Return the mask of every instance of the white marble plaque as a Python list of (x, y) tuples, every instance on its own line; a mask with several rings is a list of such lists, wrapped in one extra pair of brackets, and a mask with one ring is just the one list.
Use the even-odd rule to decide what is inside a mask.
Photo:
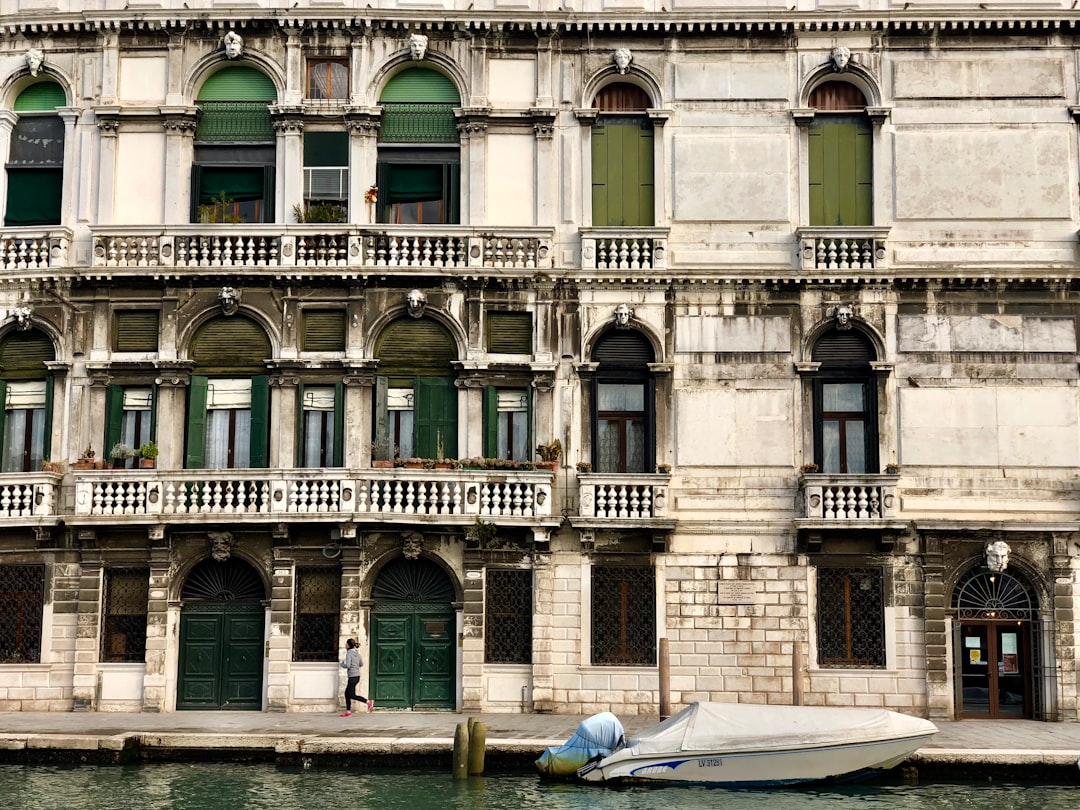
[(717, 603), (724, 605), (750, 605), (754, 604), (758, 588), (756, 582), (744, 580), (720, 580), (717, 587)]

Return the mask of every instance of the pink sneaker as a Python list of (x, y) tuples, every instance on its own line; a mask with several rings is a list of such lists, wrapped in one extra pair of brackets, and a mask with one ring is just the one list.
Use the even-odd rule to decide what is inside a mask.
[(374, 705), (374, 701), (370, 698), (367, 702), (367, 708), (369, 713), (373, 712)]
[(339, 715), (342, 717), (348, 717), (352, 716), (352, 712), (350, 711), (346, 711)]

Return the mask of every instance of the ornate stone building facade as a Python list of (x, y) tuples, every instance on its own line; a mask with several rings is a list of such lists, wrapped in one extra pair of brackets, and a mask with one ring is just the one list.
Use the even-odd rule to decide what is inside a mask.
[(366, 663), (361, 689), (385, 709), (656, 713), (661, 655), (668, 655), (672, 701), (790, 702), (796, 659), (808, 704), (880, 706), (931, 717), (1076, 719), (1078, 507), (1077, 230), (1080, 219), (1078, 15), (1051, 3), (997, 10), (997, 4), (762, 8), (638, 3), (341, 3), (93, 2), (0, 0), (0, 205), (0, 396), (0, 710), (337, 710), (344, 639), (357, 638)]

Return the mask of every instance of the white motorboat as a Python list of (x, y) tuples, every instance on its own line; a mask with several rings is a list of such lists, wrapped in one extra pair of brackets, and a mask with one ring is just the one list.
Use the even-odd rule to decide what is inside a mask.
[[(622, 734), (621, 726), (607, 742), (612, 753), (607, 754), (604, 745), (594, 743), (599, 751), (576, 771), (577, 778), (586, 782), (656, 781), (746, 787), (845, 781), (865, 777), (900, 764), (938, 731), (928, 720), (879, 709), (752, 705), (748, 704), (695, 703), (660, 724), (621, 744), (614, 737)], [(559, 773), (557, 748), (546, 752), (548, 774)], [(580, 757), (580, 746), (571, 750)]]

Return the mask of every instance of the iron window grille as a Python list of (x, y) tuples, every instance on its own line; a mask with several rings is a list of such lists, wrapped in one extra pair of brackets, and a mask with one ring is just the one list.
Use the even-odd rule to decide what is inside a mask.
[(325, 662), (338, 660), (338, 643), (341, 590), (341, 569), (324, 567), (296, 568), (295, 585), (293, 643), (293, 660), (298, 662), (307, 661)]
[(40, 663), (43, 604), (44, 606), (44, 567), (32, 565), (0, 565), (0, 604), (4, 605), (0, 613), (0, 663)]
[(532, 663), (532, 571), (524, 569), (488, 569), (486, 574), (484, 630), (485, 646), (485, 663), (528, 664)]
[(104, 662), (141, 662), (145, 660), (150, 571), (146, 568), (111, 568), (105, 570), (104, 583), (104, 614), (100, 660)]
[(818, 643), (819, 665), (824, 668), (885, 668), (884, 601), (884, 580), (882, 568), (862, 568), (819, 568), (817, 585)]
[(592, 569), (592, 591), (591, 595), (592, 615), (591, 629), (592, 645), (592, 664), (597, 665), (655, 666), (656, 662), (656, 618), (655, 573), (652, 567), (598, 566)]

